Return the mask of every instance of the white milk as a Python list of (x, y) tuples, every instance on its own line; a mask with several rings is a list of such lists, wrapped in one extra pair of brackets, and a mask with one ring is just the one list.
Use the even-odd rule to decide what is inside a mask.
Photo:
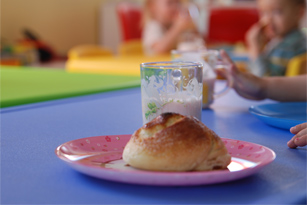
[(170, 112), (178, 113), (187, 116), (193, 116), (200, 120), (201, 120), (202, 101), (202, 97), (189, 96), (182, 92), (179, 98), (175, 96), (174, 97), (170, 97), (167, 99), (163, 99), (163, 97), (159, 98), (162, 100), (160, 102), (156, 100), (143, 98), (142, 99), (143, 120), (144, 124), (152, 120), (159, 115), (163, 113)]
[(201, 120), (201, 107), (202, 103), (201, 99), (191, 98), (185, 100), (185, 103), (181, 103), (180, 101), (176, 101), (176, 100), (173, 102), (167, 103), (162, 107), (161, 112), (161, 113), (170, 112), (178, 113), (187, 116), (193, 116)]

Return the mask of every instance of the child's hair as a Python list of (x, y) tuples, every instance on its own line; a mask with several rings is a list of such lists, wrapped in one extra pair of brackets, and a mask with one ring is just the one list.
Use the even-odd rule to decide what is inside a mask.
[(289, 0), (299, 5), (306, 6), (306, 0)]

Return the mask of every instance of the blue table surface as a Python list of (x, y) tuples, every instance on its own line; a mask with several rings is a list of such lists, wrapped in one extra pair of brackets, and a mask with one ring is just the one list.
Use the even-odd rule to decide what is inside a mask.
[(249, 106), (275, 102), (269, 100), (261, 101), (250, 101), (242, 98), (232, 91), (226, 95), (216, 100), (209, 110), (202, 110), (202, 121), (221, 137), (247, 141), (267, 146), (276, 152), (277, 157), (274, 162), (265, 167), (256, 174), (240, 180), (226, 183), (202, 186), (180, 187), (162, 187), (135, 185), (120, 183), (98, 179), (81, 174), (73, 169), (56, 157), (55, 152), (56, 147), (70, 140), (93, 136), (123, 134), (131, 134), (142, 125), (141, 112), (141, 99), (140, 88), (129, 89), (98, 94), (1, 109), (1, 204), (306, 204), (306, 148), (288, 149), (286, 143), (293, 135), (288, 131), (268, 126), (248, 112)]

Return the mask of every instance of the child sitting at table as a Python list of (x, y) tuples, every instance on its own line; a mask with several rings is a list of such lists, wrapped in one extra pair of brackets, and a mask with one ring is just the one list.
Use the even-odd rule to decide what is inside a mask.
[[(218, 74), (232, 81), (233, 85), (232, 86), (239, 95), (245, 98), (255, 100), (260, 100), (268, 98), (273, 100), (282, 101), (300, 101), (307, 102), (307, 75), (301, 75), (293, 77), (282, 77), (284, 76), (267, 77), (261, 78), (247, 72), (241, 72), (235, 65), (225, 51), (221, 51), (221, 56), (224, 62), (230, 65), (230, 71), (222, 70), (217, 70)], [(307, 145), (307, 123), (303, 123), (291, 128), (290, 132), (295, 135), (288, 143), (289, 148), (295, 148), (299, 146), (303, 146)]]
[(304, 16), (306, 4), (305, 0), (258, 0), (258, 5), (260, 13), (260, 21), (253, 26), (247, 33), (246, 38), (249, 55), (253, 62), (251, 66), (251, 72), (258, 76), (281, 76), (285, 75), (286, 70), (289, 60), (296, 56), (306, 54), (306, 38), (303, 32), (299, 28), (300, 22)]
[(145, 54), (150, 55), (169, 53), (171, 50), (176, 48), (178, 42), (181, 35), (188, 31), (192, 34), (198, 35), (197, 34), (196, 28), (190, 15), (187, 9), (182, 9), (182, 4), (181, 0), (148, 0), (145, 2), (144, 15), (143, 13), (144, 23), (142, 38), (143, 48)]

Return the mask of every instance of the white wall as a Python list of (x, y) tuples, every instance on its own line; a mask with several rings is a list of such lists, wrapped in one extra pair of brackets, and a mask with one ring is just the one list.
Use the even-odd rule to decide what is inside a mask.
[[(1, 6), (1, 40), (4, 40), (13, 42), (22, 38), (22, 29), (27, 28), (31, 29), (37, 33), (40, 38), (51, 45), (60, 55), (66, 55), (68, 50), (75, 45), (86, 44), (101, 44), (106, 43), (108, 47), (110, 42), (113, 42), (112, 46), (114, 47), (115, 42), (118, 43), (119, 36), (118, 23), (115, 15), (115, 11), (107, 10), (108, 14), (107, 17), (100, 12), (104, 10), (101, 4), (113, 2), (114, 3), (126, 0), (0, 0)], [(102, 40), (102, 34), (110, 36), (110, 34), (114, 39)], [(101, 31), (102, 23), (107, 24), (104, 28), (104, 32)], [(143, 2), (143, 0), (130, 0), (128, 1)], [(102, 16), (106, 19), (100, 19)]]
[(18, 39), (22, 38), (22, 29), (27, 28), (31, 29), (37, 33), (41, 39), (48, 43), (60, 54), (65, 55), (70, 48), (76, 45), (88, 43), (90, 44), (94, 44), (98, 43), (98, 19), (99, 9), (102, 3), (107, 0), (1, 0), (1, 38), (12, 42)]

